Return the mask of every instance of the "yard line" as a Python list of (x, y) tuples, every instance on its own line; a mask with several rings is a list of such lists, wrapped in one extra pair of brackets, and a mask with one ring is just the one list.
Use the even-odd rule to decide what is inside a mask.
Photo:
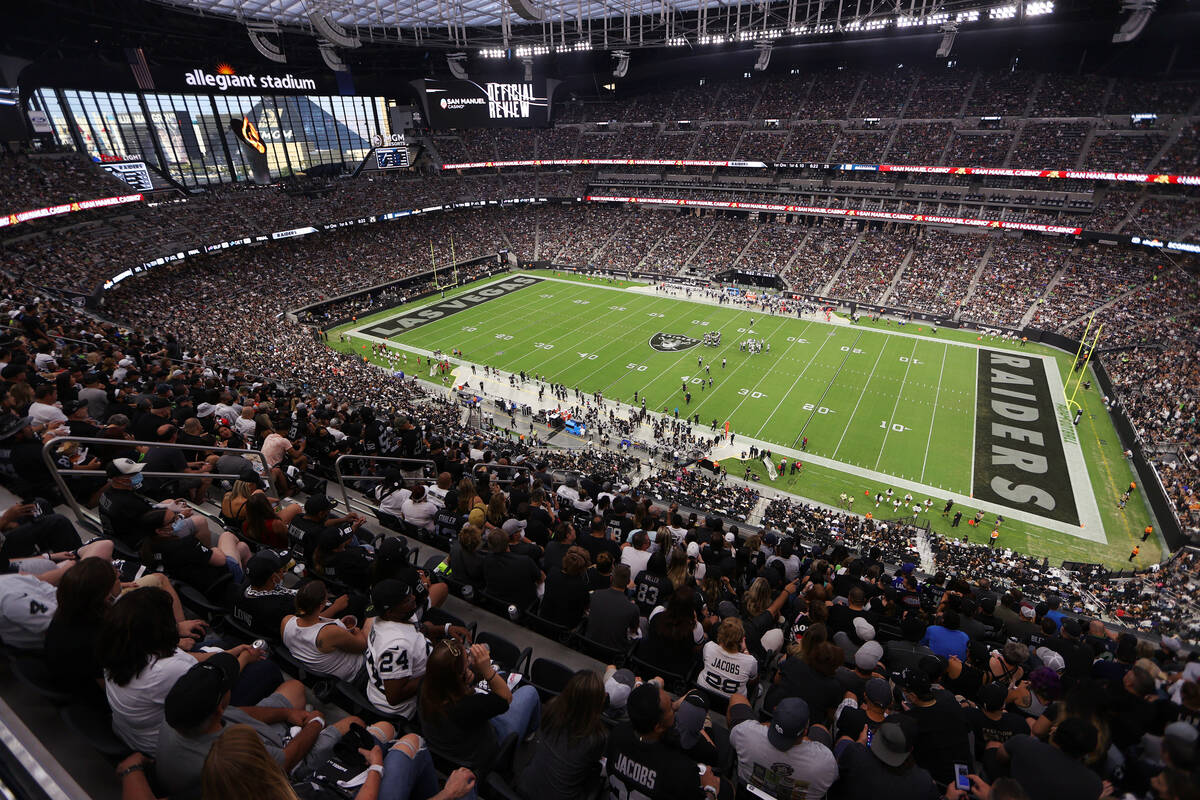
[(930, 422), (929, 433), (923, 460), (920, 482), (924, 483), (924, 477), (934, 424), (936, 420), (936, 413), (946, 358), (948, 351), (948, 347), (944, 347), (942, 364), (939, 370), (939, 375), (937, 389), (935, 396), (933, 414)]
[(836, 459), (837, 453), (851, 425), (863, 398), (867, 391), (870, 381), (874, 374), (883, 352), (887, 346), (887, 338), (881, 342), (880, 350), (876, 360), (869, 374), (853, 410), (832, 455)]
[[(598, 321), (609, 315), (614, 317), (612, 322), (582, 338), (578, 338), (578, 331), (574, 329), (568, 331), (563, 335), (548, 339), (548, 343), (553, 343), (556, 347), (562, 342), (568, 340), (572, 341), (571, 348), (574, 349), (595, 338), (611, 328), (624, 322), (628, 319), (625, 312), (612, 311), (606, 308), (604, 313), (599, 317)], [(527, 372), (539, 370), (560, 356), (571, 351), (563, 350), (558, 353), (554, 353), (523, 369)], [(529, 352), (517, 357), (519, 360), (535, 353), (536, 347)], [(554, 381), (559, 382), (556, 375)], [(538, 324), (538, 320), (532, 324)]]
[(914, 342), (913, 349), (908, 360), (904, 376), (900, 387), (897, 392), (896, 401), (893, 408), (893, 411), (888, 420), (888, 425), (885, 430), (885, 434), (875, 466), (876, 471), (877, 470), (885, 448), (888, 436), (891, 430), (892, 420), (898, 407), (912, 362), (912, 359), (918, 342)]
[(793, 441), (792, 446), (795, 447), (796, 443), (800, 440), (812, 419), (816, 414), (829, 390), (836, 381), (842, 370), (845, 364), (863, 335), (863, 331), (861, 329), (854, 341), (846, 350), (846, 354), (818, 400)]
[[(638, 391), (639, 394), (644, 397), (646, 389), (652, 385), (664, 376), (675, 370), (683, 359), (694, 355), (689, 349), (682, 352), (680, 356), (669, 367), (665, 368), (651, 378), (649, 382), (643, 386)], [(739, 318), (753, 312), (749, 310), (738, 311), (730, 320), (727, 325), (734, 325)], [(730, 348), (733, 343), (732, 341), (715, 354), (720, 355)], [(626, 372), (621, 377), (630, 373)], [(669, 398), (673, 392), (668, 395)]]
[[(836, 337), (827, 335), (824, 340), (815, 350), (813, 354), (805, 365), (797, 375), (793, 382), (784, 393), (779, 402), (754, 435), (756, 439), (762, 431), (782, 406), (800, 380), (805, 374), (809, 367), (829, 342)], [(808, 328), (813, 324), (811, 320), (802, 332), (807, 332)], [(796, 336), (797, 340), (803, 336)]]

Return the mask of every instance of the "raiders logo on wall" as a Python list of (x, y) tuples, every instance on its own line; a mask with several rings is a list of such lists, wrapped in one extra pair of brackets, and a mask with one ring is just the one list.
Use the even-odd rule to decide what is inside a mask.
[(685, 350), (695, 346), (700, 343), (699, 339), (677, 334), (659, 332), (650, 337), (649, 344), (652, 349), (662, 352), (676, 352)]

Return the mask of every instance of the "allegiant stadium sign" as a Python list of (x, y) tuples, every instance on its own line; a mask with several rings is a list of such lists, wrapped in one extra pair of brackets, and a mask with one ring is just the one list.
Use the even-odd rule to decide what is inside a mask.
[(281, 77), (272, 75), (240, 75), (222, 72), (215, 74), (199, 69), (194, 69), (185, 75), (185, 85), (199, 87), (211, 87), (226, 91), (232, 88), (289, 90), (294, 91), (317, 91), (316, 81), (312, 79), (298, 78), (290, 73)]

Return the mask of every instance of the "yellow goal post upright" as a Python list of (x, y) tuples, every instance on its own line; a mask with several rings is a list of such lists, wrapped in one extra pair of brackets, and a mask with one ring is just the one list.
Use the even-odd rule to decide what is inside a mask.
[[(1073, 362), (1072, 369), (1064, 384), (1064, 394), (1069, 409), (1082, 412), (1082, 406), (1075, 398), (1082, 384), (1086, 378), (1088, 366), (1093, 355), (1104, 327), (1103, 322), (1098, 326), (1092, 336), (1090, 345), (1088, 339), (1095, 321), (1094, 314), (1088, 317), (1088, 323), (1080, 340), (1080, 344)], [(1072, 380), (1075, 381), (1072, 389)], [(1082, 355), (1083, 361), (1079, 363)], [(1086, 347), (1086, 355), (1083, 354)]]

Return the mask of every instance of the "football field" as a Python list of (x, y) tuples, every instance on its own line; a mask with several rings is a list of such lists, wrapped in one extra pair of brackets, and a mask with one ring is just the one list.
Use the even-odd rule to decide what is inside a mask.
[[(1145, 508), (1129, 509), (1128, 530), (1113, 540), (1096, 486), (1129, 480), (1121, 475), (1098, 476), (1079, 430), (1070, 425), (1063, 398), (1061, 354), (1039, 345), (1027, 346), (917, 325), (876, 327), (823, 318), (766, 315), (737, 305), (702, 303), (640, 287), (560, 278), (541, 272), (504, 275), (330, 331), (337, 347), (366, 356), (363, 344), (382, 344), (416, 353), (461, 351), (459, 379), (479, 388), (468, 364), (486, 365), (547, 380), (632, 405), (644, 398), (650, 411), (699, 419), (702, 429), (729, 426), (741, 448), (753, 440), (779, 454), (796, 453), (810, 471), (832, 477), (820, 491), (807, 492), (804, 476), (781, 477), (779, 487), (835, 505), (839, 482), (856, 495), (855, 511), (885, 518), (910, 515), (910, 509), (874, 508), (873, 494), (885, 486), (935, 501), (935, 513), (949, 497), (964, 509), (983, 508), (989, 532), (996, 513), (1004, 513), (1006, 539), (1020, 527), (1022, 548), (1065, 559), (1115, 561), (1128, 536), (1141, 530)], [(740, 344), (751, 337), (769, 346), (769, 351), (750, 353)], [(719, 331), (720, 345), (705, 345), (704, 336)], [(965, 526), (954, 533), (987, 536)], [(1107, 418), (1109, 440), (1117, 439)]]

